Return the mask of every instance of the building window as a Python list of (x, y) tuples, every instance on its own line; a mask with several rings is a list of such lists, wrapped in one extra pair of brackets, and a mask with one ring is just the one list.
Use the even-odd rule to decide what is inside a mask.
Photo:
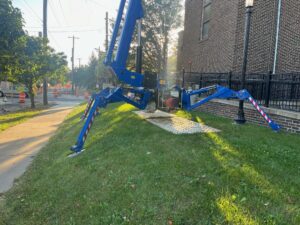
[(209, 30), (210, 26), (210, 22), (211, 10), (212, 0), (203, 0), (203, 4), (202, 21), (201, 36), (201, 40), (204, 40), (208, 38)]

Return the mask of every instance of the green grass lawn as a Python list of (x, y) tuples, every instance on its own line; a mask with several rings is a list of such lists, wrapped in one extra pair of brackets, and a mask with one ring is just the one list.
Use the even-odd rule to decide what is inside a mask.
[(30, 109), (14, 112), (12, 113), (0, 114), (0, 132), (5, 130), (11, 127), (21, 123), (35, 116), (41, 112), (46, 107), (40, 107), (36, 109)]
[(105, 110), (96, 120), (86, 144), (86, 151), (77, 157), (72, 159), (65, 157), (70, 153), (68, 149), (73, 144), (82, 125), (79, 120), (85, 106), (76, 108), (61, 127), (59, 131), (46, 147), (42, 150), (24, 176), (19, 179), (13, 189), (4, 195), (0, 203), (0, 220), (2, 224), (13, 225), (57, 224), (61, 225), (110, 224), (153, 224), (157, 225), (170, 224), (186, 225), (233, 224), (245, 225), (260, 224), (299, 225), (300, 221), (300, 142), (299, 135), (280, 133), (273, 133), (270, 129), (253, 125), (238, 126), (233, 124), (231, 120), (200, 113), (186, 114), (182, 112), (177, 113), (222, 130), (222, 133), (183, 135), (174, 135), (152, 125), (133, 114), (131, 106), (114, 104)]

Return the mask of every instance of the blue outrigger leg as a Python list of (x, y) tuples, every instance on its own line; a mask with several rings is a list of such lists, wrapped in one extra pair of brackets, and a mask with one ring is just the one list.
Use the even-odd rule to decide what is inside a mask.
[[(182, 107), (187, 110), (190, 111), (197, 108), (213, 99), (231, 99), (248, 100), (263, 117), (274, 131), (278, 131), (280, 130), (280, 126), (270, 119), (270, 118), (263, 110), (254, 99), (247, 90), (235, 91), (225, 87), (218, 85), (202, 88), (198, 90), (186, 91), (184, 88), (182, 91)], [(200, 95), (211, 91), (214, 91), (214, 93), (207, 97), (195, 103), (191, 103), (191, 96), (196, 95)]]
[(82, 152), (83, 147), (96, 116), (99, 114), (99, 109), (104, 108), (110, 103), (121, 102), (125, 102), (130, 104), (142, 110), (145, 109), (151, 96), (150, 92), (145, 92), (141, 90), (132, 90), (132, 93), (141, 95), (140, 101), (136, 101), (126, 96), (123, 89), (119, 87), (119, 88), (110, 89), (110, 88), (105, 89), (92, 97), (91, 104), (89, 107), (88, 116), (85, 121), (85, 123), (78, 137), (75, 145), (71, 147), (71, 150), (76, 153)]
[(140, 100), (129, 99), (126, 95), (126, 91), (121, 87), (111, 89), (108, 88), (92, 96), (81, 119), (86, 121), (77, 139), (76, 145), (72, 146), (71, 150), (76, 153), (81, 152), (87, 137), (95, 118), (99, 112), (99, 108), (105, 108), (107, 104), (111, 103), (124, 101), (140, 109), (145, 109), (151, 98), (152, 92), (143, 88), (144, 75), (127, 70), (126, 63), (128, 58), (130, 45), (132, 40), (137, 20), (141, 19), (144, 15), (142, 4), (141, 0), (129, 0), (124, 23), (122, 29), (121, 35), (118, 42), (118, 46), (114, 59), (113, 57), (118, 35), (120, 28), (127, 0), (121, 0), (110, 44), (106, 58), (104, 63), (115, 76), (122, 82), (130, 87), (128, 91), (140, 96)]

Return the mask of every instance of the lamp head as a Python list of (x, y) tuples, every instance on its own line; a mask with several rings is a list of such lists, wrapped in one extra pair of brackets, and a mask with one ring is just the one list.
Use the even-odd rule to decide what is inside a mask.
[(245, 0), (245, 7), (248, 8), (253, 7), (254, 3), (254, 0)]

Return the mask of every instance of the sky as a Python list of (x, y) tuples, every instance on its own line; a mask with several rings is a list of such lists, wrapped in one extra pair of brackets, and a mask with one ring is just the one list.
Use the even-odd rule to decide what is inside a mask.
[[(109, 14), (109, 18), (115, 17), (119, 6), (119, 0), (48, 0), (48, 37), (50, 41), (50, 45), (58, 52), (63, 52), (68, 56), (69, 66), (71, 66), (71, 59), (72, 39), (68, 38), (74, 35), (80, 39), (75, 39), (75, 65), (76, 67), (80, 64), (78, 58), (81, 58), (81, 65), (87, 64), (92, 52), (96, 53), (95, 47), (104, 50), (105, 34), (105, 16), (106, 10)], [(14, 6), (21, 9), (25, 23), (25, 30), (27, 30), (30, 35), (37, 36), (39, 31), (42, 31), (43, 5), (43, 0), (12, 0)]]
[[(105, 41), (105, 15), (107, 11), (109, 14), (109, 18), (115, 18), (118, 10), (120, 0), (48, 0), (48, 36), (51, 46), (58, 52), (63, 52), (67, 55), (69, 63), (69, 68), (71, 65), (72, 39), (68, 37), (74, 36), (80, 39), (75, 39), (75, 67), (79, 67), (79, 57), (80, 59), (81, 65), (87, 64), (92, 53), (98, 54), (95, 48), (105, 49), (104, 45)], [(22, 11), (23, 17), (25, 24), (25, 30), (27, 30), (29, 35), (38, 36), (38, 33), (42, 31), (43, 5), (43, 0), (12, 0), (14, 6), (18, 8)], [(181, 28), (171, 35), (171, 40), (176, 45), (177, 33)]]

